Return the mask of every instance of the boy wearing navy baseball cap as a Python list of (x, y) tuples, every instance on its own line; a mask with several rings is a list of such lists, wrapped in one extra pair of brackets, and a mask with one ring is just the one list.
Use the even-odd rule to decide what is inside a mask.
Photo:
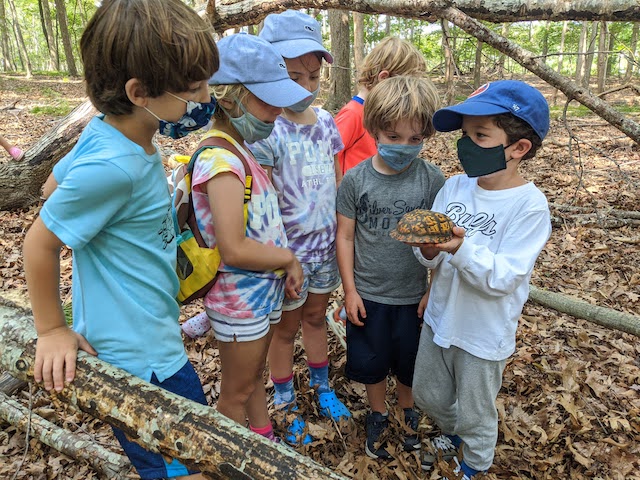
[[(434, 127), (440, 131), (463, 130), (457, 145), (459, 159), (466, 173), (449, 178), (435, 198), (432, 209), (447, 214), (455, 223), (453, 239), (445, 243), (414, 245), (414, 253), (420, 262), (434, 272), (424, 319), (413, 382), (414, 402), (433, 419), (442, 433), (433, 439), (422, 460), (422, 468), (430, 471), (440, 452), (444, 459), (456, 461), (454, 468), (468, 480), (492, 466), (498, 434), (498, 416), (495, 405), (507, 359), (514, 352), (518, 321), (529, 293), (529, 282), (535, 262), (551, 233), (550, 215), (546, 197), (534, 184), (525, 180), (518, 171), (519, 162), (534, 156), (549, 128), (549, 107), (539, 90), (521, 81), (504, 80), (483, 85), (461, 104), (437, 110), (433, 118)], [(462, 461), (458, 463), (458, 449), (462, 450)]]

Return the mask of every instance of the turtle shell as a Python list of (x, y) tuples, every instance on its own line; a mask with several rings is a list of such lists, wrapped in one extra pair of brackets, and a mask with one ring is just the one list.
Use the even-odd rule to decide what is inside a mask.
[(441, 213), (423, 209), (418, 209), (407, 213), (399, 220), (396, 228), (390, 232), (390, 236), (397, 240), (408, 243), (443, 243), (448, 241), (453, 237), (452, 230), (454, 225), (451, 219), (446, 215)]

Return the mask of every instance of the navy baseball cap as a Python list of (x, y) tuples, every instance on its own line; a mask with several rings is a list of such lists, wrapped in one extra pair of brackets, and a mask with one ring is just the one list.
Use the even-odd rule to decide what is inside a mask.
[(218, 70), (209, 80), (209, 85), (226, 85), (241, 84), (258, 98), (269, 105), (276, 107), (289, 107), (309, 97), (310, 93), (291, 79), (289, 75), (283, 58), (270, 43), (256, 36), (243, 33), (238, 33), (221, 38), (217, 43), (220, 60), (220, 66)]
[(296, 58), (311, 52), (320, 52), (328, 63), (333, 63), (333, 56), (323, 47), (320, 24), (312, 17), (302, 12), (294, 10), (287, 10), (279, 14), (270, 14), (265, 18), (263, 27), (259, 36), (273, 45), (284, 58)]
[(501, 80), (488, 83), (480, 87), (475, 91), (463, 102), (457, 105), (443, 108), (435, 112), (433, 119), (434, 128), (438, 131), (445, 132), (453, 131), (461, 128), (462, 122), (462, 115), (477, 116), (483, 116), (510, 113), (528, 123), (540, 138), (544, 139), (549, 129), (549, 105), (540, 91), (524, 82), (516, 80)]

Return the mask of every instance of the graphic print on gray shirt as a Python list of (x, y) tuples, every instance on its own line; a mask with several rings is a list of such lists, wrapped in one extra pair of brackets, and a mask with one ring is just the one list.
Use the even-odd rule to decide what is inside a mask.
[(439, 168), (417, 157), (406, 171), (395, 175), (385, 175), (374, 170), (371, 159), (366, 160), (347, 172), (338, 190), (337, 213), (356, 221), (354, 243), (354, 276), (356, 289), (362, 298), (387, 305), (405, 305), (418, 303), (424, 294), (426, 287), (426, 269), (418, 263), (410, 247), (390, 237), (389, 232), (396, 227), (398, 221), (405, 213), (418, 209), (430, 209), (437, 193), (444, 183), (444, 176)]

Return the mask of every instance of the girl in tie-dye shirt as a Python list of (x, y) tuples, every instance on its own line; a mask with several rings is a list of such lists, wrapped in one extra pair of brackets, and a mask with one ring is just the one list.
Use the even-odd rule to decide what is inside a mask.
[[(300, 299), (285, 299), (281, 321), (276, 327), (269, 351), (269, 367), (275, 390), (274, 404), (282, 411), (296, 410), (293, 371), (294, 340), (301, 326), (309, 370), (310, 386), (315, 389), (320, 413), (337, 421), (352, 415), (329, 385), (327, 331), (325, 314), (331, 293), (340, 285), (335, 248), (336, 222), (336, 180), (340, 178), (337, 154), (343, 147), (336, 124), (328, 111), (310, 107), (319, 92), (322, 60), (332, 63), (332, 57), (322, 45), (320, 26), (315, 19), (299, 11), (290, 10), (267, 16), (260, 37), (270, 42), (284, 58), (291, 78), (311, 93), (310, 97), (285, 109), (276, 121), (273, 133), (266, 139), (249, 145), (256, 158), (267, 170), (278, 192), (278, 199), (289, 243), (303, 267), (305, 277)], [(284, 415), (283, 419), (287, 430), (286, 440), (290, 443), (308, 443), (313, 439), (308, 435), (303, 436), (305, 422), (300, 415)]]
[[(268, 414), (264, 382), (262, 376), (274, 325), (280, 321), (282, 303), (284, 295), (296, 298), (302, 286), (303, 275), (300, 263), (289, 248), (277, 203), (277, 195), (266, 174), (244, 146), (244, 142), (267, 138), (273, 127), (273, 123), (283, 107), (297, 102), (308, 96), (308, 92), (290, 79), (279, 54), (266, 42), (252, 35), (236, 34), (221, 39), (217, 44), (220, 56), (220, 68), (210, 80), (217, 106), (213, 119), (213, 130), (208, 134), (221, 137), (232, 145), (228, 148), (212, 148), (202, 151), (196, 159), (192, 179), (192, 188), (196, 218), (209, 246), (217, 245), (222, 259), (217, 281), (205, 298), (205, 307), (217, 340), (222, 373), (221, 388), (217, 403), (217, 411), (243, 425), (249, 420), (249, 427), (255, 432), (276, 441)], [(243, 215), (245, 179), (250, 174), (253, 180), (246, 227)], [(249, 171), (235, 154), (234, 150), (245, 158)], [(260, 75), (255, 75), (255, 65), (260, 65)], [(250, 57), (255, 63), (247, 62)]]

